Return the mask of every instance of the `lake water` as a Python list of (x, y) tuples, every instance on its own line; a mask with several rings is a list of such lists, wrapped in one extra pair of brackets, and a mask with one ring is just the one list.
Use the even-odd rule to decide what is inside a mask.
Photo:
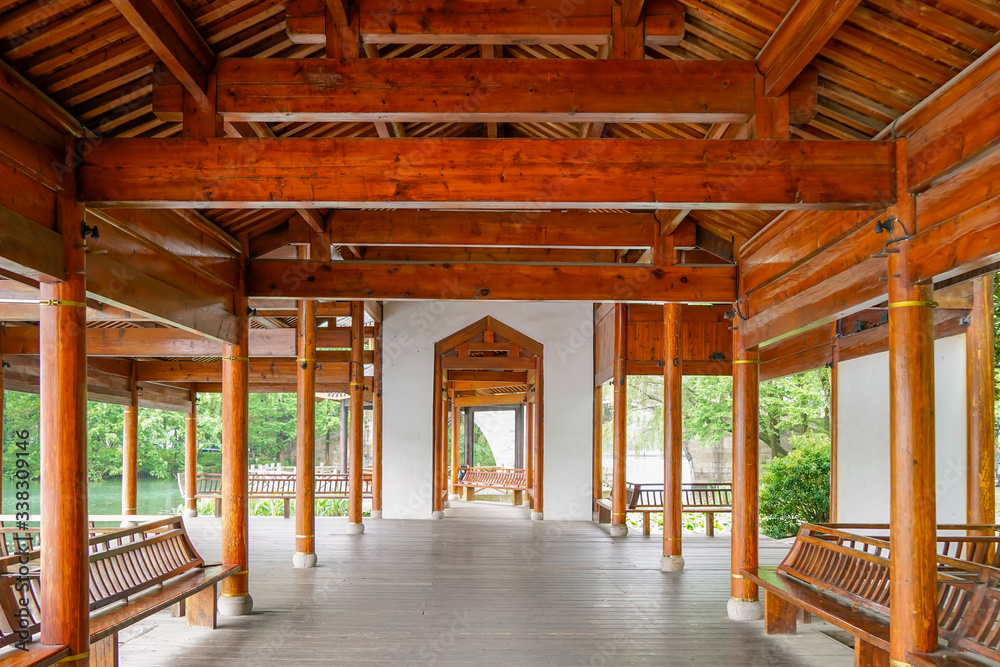
[[(138, 495), (137, 513), (141, 515), (149, 515), (173, 512), (182, 502), (182, 497), (175, 478), (166, 479), (138, 478)], [(116, 478), (98, 482), (91, 482), (88, 489), (89, 514), (122, 514), (121, 496), (122, 490), (121, 479)], [(3, 513), (13, 513), (16, 493), (14, 482), (9, 480), (3, 480)], [(40, 512), (40, 491), (39, 482), (35, 481), (30, 483), (29, 494), (30, 511), (35, 519)]]

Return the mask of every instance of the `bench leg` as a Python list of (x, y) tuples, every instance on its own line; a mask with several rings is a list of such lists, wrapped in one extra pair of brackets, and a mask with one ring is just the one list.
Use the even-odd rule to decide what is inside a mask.
[(610, 514), (610, 510), (605, 507), (598, 505), (598, 513), (599, 523), (604, 524), (610, 523), (611, 518)]
[(465, 487), (465, 500), (470, 502), (475, 500), (475, 491), (474, 487)]
[(796, 634), (796, 624), (798, 616), (798, 608), (778, 596), (773, 594), (769, 591), (765, 591), (765, 633), (769, 635), (789, 635)]
[(651, 532), (650, 523), (651, 525), (650, 513), (646, 512), (643, 512), (643, 536), (650, 536)]
[(290, 498), (283, 498), (283, 515), (285, 519), (289, 519), (291, 515), (290, 502)]
[(118, 667), (118, 634), (115, 633), (92, 644), (90, 648), (90, 663), (91, 667)]
[(188, 626), (215, 629), (217, 625), (217, 584), (187, 598), (186, 621)]
[(863, 641), (859, 638), (855, 638), (855, 667), (889, 667), (889, 653), (886, 651)]
[(214, 501), (214, 516), (218, 518), (222, 516), (222, 508), (221, 504), (222, 502), (221, 498), (215, 498)]
[(513, 490), (513, 506), (521, 506), (523, 503), (523, 492), (520, 490)]
[(170, 617), (182, 617), (186, 615), (186, 599), (183, 599), (170, 607)]
[(706, 536), (710, 537), (714, 537), (714, 512), (706, 512)]

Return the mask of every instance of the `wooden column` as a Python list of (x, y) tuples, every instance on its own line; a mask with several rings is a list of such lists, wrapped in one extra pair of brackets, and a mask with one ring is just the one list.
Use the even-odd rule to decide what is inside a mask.
[(460, 438), (460, 426), (459, 411), (457, 403), (454, 399), (454, 389), (451, 392), (451, 446), (450, 450), (451, 456), (451, 461), (449, 481), (449, 492), (452, 500), (458, 498), (456, 486), (458, 480), (458, 476), (461, 441)]
[(937, 609), (934, 389), (934, 331), (931, 286), (911, 284), (908, 274), (908, 243), (904, 241), (889, 250), (889, 314), (891, 485), (890, 533), (892, 541), (891, 561), (890, 659), (906, 665), (909, 651), (930, 652), (937, 647)]
[(372, 502), (371, 519), (378, 519), (382, 518), (382, 477), (383, 473), (382, 444), (382, 363), (383, 359), (382, 340), (382, 326), (380, 322), (374, 322), (374, 366), (373, 389), (373, 436), (372, 459)]
[(831, 327), (832, 347), (832, 356), (830, 378), (831, 399), (830, 416), (831, 461), (830, 478), (830, 522), (837, 522), (838, 506), (838, 429), (839, 399), (838, 395), (840, 350), (839, 341), (837, 337), (837, 324), (833, 323)]
[(198, 515), (196, 498), (197, 492), (197, 392), (193, 387), (190, 391), (190, 412), (186, 415), (185, 426), (185, 504), (184, 517), (194, 517)]
[(442, 508), (448, 508), (447, 496), (448, 484), (449, 446), (448, 441), (448, 426), (450, 407), (445, 380), (442, 384), (441, 422), (440, 443), (437, 451), (440, 459), (438, 468), (439, 474), (436, 484), (436, 494), (441, 500)]
[(442, 433), (444, 426), (442, 422), (443, 404), (444, 400), (442, 382), (441, 356), (436, 355), (434, 362), (432, 393), (432, 491), (432, 517), (439, 519), (444, 517), (443, 500), (440, 493), (441, 465), (442, 459), (440, 451), (442, 444)]
[[(525, 451), (525, 480), (526, 488), (531, 491), (525, 494), (526, 496), (524, 503), (526, 507), (531, 508), (534, 506), (533, 494), (534, 492), (534, 458), (533, 454), (534, 446), (534, 418), (535, 406), (533, 402), (526, 405), (526, 428)], [(473, 428), (471, 420), (466, 428)]]
[(617, 303), (614, 308), (614, 354), (613, 385), (614, 389), (613, 414), (613, 474), (611, 498), (612, 502), (612, 513), (610, 531), (612, 536), (627, 536), (626, 515), (626, 475), (627, 429), (626, 413), (627, 407), (627, 360), (627, 305)]
[(994, 430), (995, 426), (994, 405), (994, 326), (993, 303), (994, 278), (991, 274), (973, 281), (973, 304), (967, 336), (968, 459), (968, 487), (967, 510), (968, 522), (974, 524), (995, 524), (995, 455)]
[(4, 418), (4, 409), (5, 405), (4, 386), (4, 364), (3, 355), (0, 353), (0, 513), (3, 512), (3, 448)]
[[(130, 393), (130, 403), (123, 408), (123, 436), (122, 493), (122, 515), (137, 515), (138, 433), (138, 389), (135, 377), (135, 366), (133, 362), (132, 376), (129, 381)], [(136, 525), (135, 521), (123, 520), (122, 527), (128, 527)]]
[(223, 580), (218, 612), (223, 615), (233, 616), (246, 615), (252, 611), (253, 601), (249, 592), (248, 569), (249, 545), (248, 539), (249, 501), (248, 459), (249, 349), (248, 340), (249, 324), (247, 300), (241, 284), (234, 305), (239, 322), (236, 343), (225, 343), (222, 370), (222, 559), (225, 564), (237, 564), (242, 567), (238, 573)]
[(595, 502), (603, 497), (603, 436), (602, 432), (603, 424), (602, 416), (603, 406), (603, 389), (601, 385), (594, 388), (593, 403), (593, 458), (592, 497), (593, 501), (592, 505), (593, 519), (598, 521), (598, 508)]
[(764, 613), (758, 599), (758, 587), (741, 575), (741, 569), (758, 567), (758, 551), (759, 489), (758, 481), (759, 437), (759, 370), (757, 349), (747, 350), (743, 344), (741, 323), (737, 322), (734, 332), (733, 391), (733, 494), (731, 562), (731, 598), (728, 605), (729, 617), (734, 620), (758, 620)]
[(296, 499), (295, 516), (296, 530), (293, 566), (297, 568), (314, 568), (317, 561), (315, 550), (315, 451), (316, 357), (316, 303), (310, 299), (298, 302), (297, 353), (297, 388), (298, 400), (296, 454)]
[(343, 399), (339, 401), (340, 407), (340, 435), (339, 439), (340, 453), (340, 470), (341, 474), (348, 474), (349, 450), (348, 444), (349, 440), (349, 420), (348, 399)]
[(540, 520), (544, 519), (543, 496), (544, 466), (544, 377), (542, 357), (535, 357), (535, 390), (534, 429), (533, 457), (534, 462), (533, 479), (533, 491), (532, 520)]
[(86, 282), (84, 245), (80, 237), (80, 224), (84, 216), (83, 209), (73, 201), (72, 186), (57, 201), (57, 224), (63, 238), (66, 279), (60, 282), (40, 282), (40, 342), (41, 528), (41, 540), (45, 547), (41, 553), (41, 641), (45, 644), (69, 646), (70, 656), (59, 663), (65, 667), (77, 667), (89, 664), (89, 581), (86, 419), (87, 382), (86, 359)]
[(666, 303), (664, 307), (664, 471), (664, 495), (663, 551), (661, 561), (661, 570), (669, 572), (684, 570), (684, 563), (682, 552), (682, 471), (683, 449), (682, 414), (682, 362), (681, 358), (682, 318), (682, 308), (680, 304)]
[(362, 513), (363, 435), (364, 403), (364, 371), (363, 360), (364, 338), (364, 305), (362, 301), (351, 301), (351, 377), (350, 392), (351, 396), (349, 474), (348, 534), (360, 534), (364, 532)]

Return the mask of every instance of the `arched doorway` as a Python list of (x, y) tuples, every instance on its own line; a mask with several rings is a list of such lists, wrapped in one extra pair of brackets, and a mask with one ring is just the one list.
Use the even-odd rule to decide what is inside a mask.
[[(473, 499), (477, 489), (509, 490), (516, 504), (522, 502), (532, 509), (532, 519), (543, 519), (543, 348), (542, 344), (491, 317), (486, 317), (436, 342), (435, 348), (434, 381), (433, 513), (435, 517), (443, 518), (445, 505), (450, 496), (457, 499), (460, 490), (466, 499)], [(474, 431), (476, 413), (504, 408), (513, 412), (515, 422), (512, 466), (478, 466), (468, 438)], [(464, 416), (467, 427), (464, 445), (458, 427)]]

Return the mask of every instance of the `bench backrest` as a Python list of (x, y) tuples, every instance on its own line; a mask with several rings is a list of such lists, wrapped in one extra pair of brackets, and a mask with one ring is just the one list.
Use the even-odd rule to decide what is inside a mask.
[[(181, 517), (175, 516), (125, 529), (99, 531), (90, 537), (89, 592), (91, 612), (106, 607), (159, 585), (205, 563), (188, 538)], [(26, 592), (14, 591), (19, 579), (13, 574), (0, 575), (0, 647), (17, 642), (17, 614), (22, 612), (16, 601), (23, 594), (29, 602), (27, 609), (29, 622), (28, 632), (38, 633), (40, 618), (40, 583), (38, 570), (34, 570), (27, 575), (30, 586)]]
[(525, 489), (526, 481), (526, 474), (523, 469), (490, 467), (464, 467), (459, 470), (459, 479), (463, 484), (487, 487), (514, 488)]
[[(717, 508), (721, 510), (730, 510), (732, 503), (732, 485), (728, 483), (692, 483), (682, 485), (682, 506), (686, 508)], [(628, 509), (637, 509), (663, 507), (663, 499), (664, 487), (663, 483), (626, 483), (626, 505)]]
[[(296, 476), (285, 472), (265, 473), (249, 473), (248, 482), (248, 493), (250, 497), (268, 498), (285, 497), (294, 497), (296, 493)], [(345, 473), (320, 473), (315, 475), (315, 494), (317, 498), (347, 498), (349, 494), (349, 475)], [(198, 475), (196, 482), (196, 493), (198, 497), (209, 496), (222, 496), (222, 479), (219, 473), (203, 473)], [(372, 477), (370, 471), (362, 474), (362, 494), (370, 497)], [(185, 482), (184, 473), (178, 473), (178, 482), (183, 495)]]
[[(847, 532), (843, 526), (803, 524), (792, 548), (778, 569), (782, 573), (809, 583), (824, 591), (846, 598), (858, 605), (885, 615), (889, 615), (891, 569), (890, 564), (891, 540)], [(1000, 660), (1000, 571), (987, 565), (958, 559), (940, 554), (937, 558), (938, 570), (938, 623), (940, 636), (952, 644), (995, 660)], [(959, 536), (941, 535), (938, 540), (946, 545), (963, 544), (982, 544), (976, 540), (969, 542)], [(987, 550), (972, 548), (968, 553), (981, 554)], [(955, 529), (954, 526), (940, 526), (938, 530)]]

